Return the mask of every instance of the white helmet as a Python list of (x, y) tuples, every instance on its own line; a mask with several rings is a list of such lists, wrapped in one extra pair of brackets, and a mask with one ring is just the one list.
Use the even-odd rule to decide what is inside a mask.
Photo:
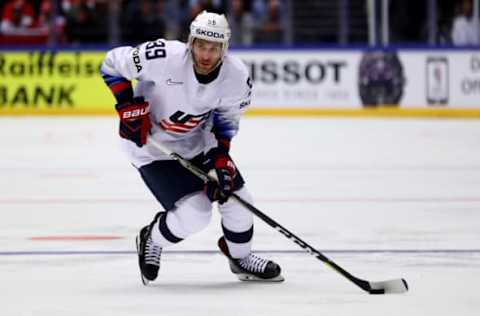
[(195, 19), (191, 23), (190, 28), (190, 32), (188, 40), (188, 44), (190, 49), (192, 49), (193, 40), (197, 38), (209, 41), (218, 42), (222, 43), (222, 59), (228, 49), (228, 46), (231, 35), (230, 27), (224, 15), (213, 13), (208, 12), (204, 10), (204, 11), (197, 15)]

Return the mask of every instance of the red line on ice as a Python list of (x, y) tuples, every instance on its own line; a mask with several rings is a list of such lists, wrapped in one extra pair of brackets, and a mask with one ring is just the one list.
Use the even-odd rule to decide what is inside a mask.
[(39, 236), (27, 238), (33, 241), (94, 241), (115, 240), (122, 239), (125, 237), (117, 236), (110, 236), (104, 235), (106, 236), (98, 235), (76, 235), (78, 236), (72, 235), (59, 235), (55, 236)]

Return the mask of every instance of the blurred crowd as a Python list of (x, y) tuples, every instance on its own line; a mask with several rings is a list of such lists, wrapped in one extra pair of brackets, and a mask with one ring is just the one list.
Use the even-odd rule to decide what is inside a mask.
[[(185, 41), (188, 35), (188, 28), (192, 18), (202, 10), (223, 13), (227, 16), (232, 29), (232, 46), (248, 46), (256, 44), (288, 44), (287, 34), (293, 34), (289, 28), (296, 26), (291, 20), (296, 18), (287, 10), (294, 0), (109, 0), (0, 0), (1, 19), (0, 28), (0, 44), (116, 44), (123, 43), (133, 45), (157, 38), (179, 39)], [(478, 44), (479, 33), (476, 29), (472, 13), (472, 0), (439, 0), (438, 29), (438, 43), (463, 45)], [(391, 19), (391, 26), (393, 30), (393, 38), (399, 42), (423, 41), (425, 37), (417, 38), (426, 23), (417, 25), (411, 21), (425, 21), (427, 14), (424, 12), (428, 6), (417, 4), (425, 1), (391, 1), (395, 12)], [(413, 3), (415, 7), (409, 8), (407, 3)], [(413, 13), (421, 16), (412, 18)]]
[(1, 15), (0, 34), (0, 43), (21, 44), (25, 43), (40, 44), (51, 42), (62, 44), (89, 44), (120, 43), (135, 44), (161, 37), (172, 39), (187, 40), (189, 23), (197, 14), (203, 10), (227, 14), (233, 33), (232, 45), (250, 45), (254, 43), (280, 43), (284, 42), (285, 25), (283, 0), (158, 0), (12, 0), (0, 1)]
[(122, 1), (121, 25), (128, 26), (122, 28), (122, 40), (129, 43), (142, 42), (160, 37), (185, 41), (188, 35), (190, 22), (201, 11), (205, 10), (226, 15), (232, 29), (232, 45), (250, 45), (254, 43), (282, 43), (285, 24), (283, 12), (284, 8), (281, 0), (233, 0), (229, 1), (223, 0), (180, 0), (176, 1), (160, 0), (154, 1), (150, 0)]
[[(435, 29), (435, 43), (445, 45), (476, 45), (480, 44), (480, 40), (479, 36), (480, 30), (477, 30), (473, 9), (473, 0), (435, 0), (437, 10), (433, 16), (436, 20), (434, 24)], [(432, 25), (428, 19), (431, 14), (429, 4), (429, 0), (390, 0), (390, 14), (391, 42), (396, 43), (427, 43), (429, 40), (429, 29)]]

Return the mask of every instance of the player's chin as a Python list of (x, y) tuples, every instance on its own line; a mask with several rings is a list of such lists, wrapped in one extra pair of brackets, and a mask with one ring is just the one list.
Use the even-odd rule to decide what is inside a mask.
[(214, 66), (211, 64), (205, 65), (207, 64), (200, 64), (200, 67), (199, 67), (202, 73), (207, 74), (214, 70)]

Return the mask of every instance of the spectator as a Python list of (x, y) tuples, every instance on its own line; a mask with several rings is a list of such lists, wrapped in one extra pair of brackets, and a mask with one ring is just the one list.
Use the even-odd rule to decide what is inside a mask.
[(177, 39), (181, 41), (187, 41), (188, 36), (189, 32), (189, 25), (191, 21), (190, 11), (189, 0), (166, 0), (163, 14), (164, 20), (169, 22), (166, 25), (165, 33), (165, 38), (170, 39)]
[(65, 41), (64, 34), (65, 22), (65, 18), (57, 12), (55, 2), (52, 0), (42, 0), (40, 6), (39, 15), (37, 20), (37, 24), (38, 28), (44, 31), (45, 33), (50, 35), (51, 40), (57, 43), (62, 43)]
[(253, 41), (253, 33), (254, 21), (251, 12), (247, 11), (245, 7), (245, 0), (233, 0), (227, 16), (232, 31), (232, 35), (231, 40), (232, 45), (251, 45)]
[(452, 25), (453, 15), (455, 11), (455, 3), (451, 1), (442, 0), (437, 3), (437, 25), (438, 29), (437, 30), (437, 34), (436, 43), (442, 45), (452, 44), (451, 29)]
[(66, 34), (68, 42), (75, 44), (92, 43), (102, 43), (106, 41), (106, 32), (105, 19), (101, 20), (102, 10), (98, 8), (96, 2), (88, 0), (79, 0), (69, 3), (68, 7), (64, 4), (64, 8), (67, 8), (67, 13)]
[(255, 43), (284, 43), (284, 28), (282, 18), (281, 9), (281, 5), (279, 0), (267, 0), (266, 3), (265, 14), (255, 32), (254, 39), (255, 37)]
[(452, 31), (452, 40), (453, 44), (458, 45), (474, 45), (479, 43), (478, 32), (478, 26), (475, 22), (473, 18), (473, 9), (471, 0), (463, 0), (460, 4), (459, 10), (459, 14), (455, 18), (453, 22)]
[[(182, 32), (187, 32), (184, 34), (188, 34), (188, 24), (190, 21), (189, 11), (188, 0), (162, 0), (164, 1), (161, 17), (165, 23), (165, 39), (180, 39)], [(185, 31), (183, 30), (185, 27)]]
[(204, 10), (215, 13), (221, 14), (225, 14), (226, 12), (226, 8), (227, 6), (224, 0), (190, 0), (190, 17), (191, 19), (196, 16), (201, 12)]
[(251, 4), (251, 10), (254, 20), (259, 21), (266, 13), (266, 5), (265, 0), (252, 0), (250, 6)]
[(30, 35), (30, 30), (34, 25), (35, 20), (34, 11), (32, 5), (28, 1), (24, 0), (9, 0), (5, 5), (2, 14), (2, 18), (0, 26), (0, 32), (5, 35)]
[(166, 24), (164, 19), (165, 1), (161, 0), (156, 2), (156, 3), (151, 0), (142, 0), (138, 1), (134, 1), (133, 8), (130, 8), (130, 14), (127, 18), (128, 31), (125, 35), (125, 41), (128, 43), (133, 45), (165, 37), (166, 31)]
[[(421, 6), (418, 0), (390, 0), (389, 13), (390, 39), (389, 43), (421, 43), (425, 42), (425, 30), (427, 18), (427, 8), (423, 1)], [(377, 1), (377, 16), (379, 22), (381, 20), (382, 5), (383, 1)], [(380, 44), (381, 36), (381, 31), (382, 25), (378, 22), (378, 39)]]

